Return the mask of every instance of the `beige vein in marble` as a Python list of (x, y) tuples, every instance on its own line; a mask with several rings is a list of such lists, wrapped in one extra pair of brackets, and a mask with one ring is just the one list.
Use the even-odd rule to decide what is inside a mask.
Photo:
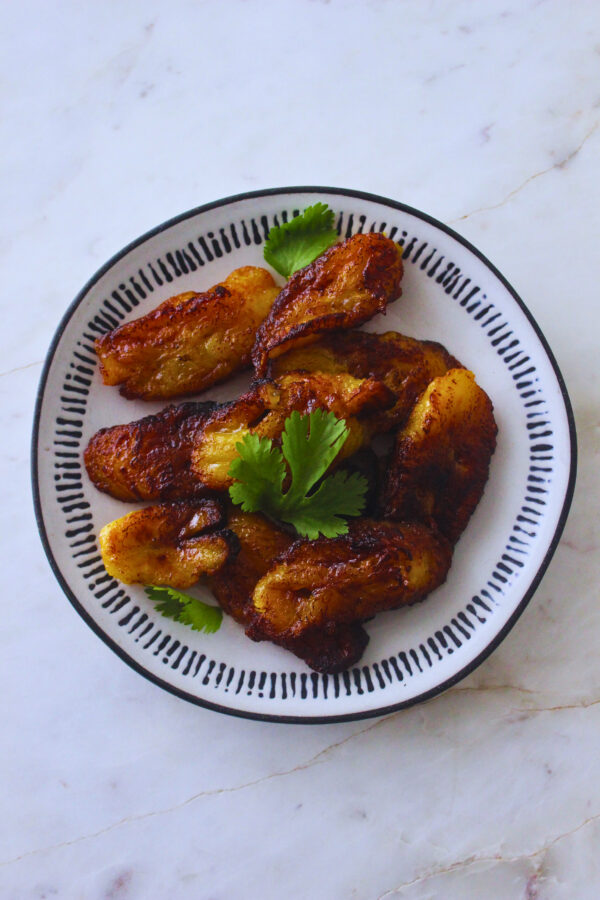
[[(600, 812), (588, 818), (572, 829), (558, 835), (545, 843), (538, 849), (530, 853), (506, 857), (500, 854), (484, 856), (473, 855), (457, 861), (446, 866), (436, 867), (412, 880), (400, 884), (378, 896), (375, 900), (384, 900), (404, 889), (424, 882), (432, 878), (482, 863), (488, 862), (493, 864), (518, 862), (524, 860), (531, 860), (544, 855), (554, 846), (568, 837), (577, 833), (592, 823), (600, 819)], [(542, 867), (540, 862), (538, 869)]]
[(0, 861), (0, 867), (4, 867), (20, 861), (28, 857), (41, 853), (46, 853), (99, 837), (119, 827), (176, 811), (202, 798), (224, 794), (233, 793), (257, 786), (273, 779), (287, 776), (310, 768), (325, 761), (325, 757), (334, 750), (392, 720), (401, 713), (397, 713), (389, 717), (372, 722), (366, 727), (333, 744), (329, 745), (305, 762), (290, 769), (266, 775), (252, 781), (230, 787), (217, 788), (199, 792), (172, 806), (153, 811), (125, 817), (95, 832), (52, 845), (31, 850), (10, 859)]
[(600, 122), (596, 121), (589, 131), (585, 135), (579, 145), (561, 160), (546, 168), (529, 176), (517, 187), (508, 193), (500, 202), (487, 206), (482, 207), (451, 220), (448, 224), (454, 224), (481, 213), (497, 209), (503, 206), (527, 186), (532, 181), (556, 169), (562, 169), (566, 167), (573, 158), (577, 156), (587, 141), (591, 138), (598, 128)]
[(37, 366), (43, 365), (43, 360), (38, 360), (31, 363), (18, 366), (2, 372), (0, 372), (0, 377), (2, 377)]
[[(406, 711), (401, 710), (391, 715), (377, 719), (365, 727), (342, 739), (327, 746), (306, 761), (286, 770), (269, 774), (235, 786), (216, 788), (198, 792), (180, 802), (161, 809), (124, 817), (97, 831), (55, 844), (33, 849), (14, 857), (0, 862), (1, 868), (38, 854), (50, 852), (97, 838), (120, 827), (177, 811), (203, 798), (234, 793), (261, 785), (274, 779), (285, 777), (309, 769), (326, 761), (328, 756), (334, 751), (354, 740), (394, 721)], [(402, 883), (381, 895), (376, 900), (381, 900), (404, 888), (438, 875), (481, 862), (514, 862), (519, 860), (535, 858), (559, 841), (600, 817), (600, 813), (587, 819), (578, 826), (557, 836), (532, 853), (509, 857), (495, 856), (469, 856), (448, 866), (430, 871), (412, 881)], [(520, 686), (505, 684), (506, 685), (466, 686), (452, 688), (445, 694), (501, 692), (540, 696), (540, 693)], [(545, 707), (510, 707), (506, 712), (537, 713), (559, 711), (567, 711), (590, 708), (600, 703), (600, 699), (576, 703)], [(433, 703), (440, 698), (433, 698)]]

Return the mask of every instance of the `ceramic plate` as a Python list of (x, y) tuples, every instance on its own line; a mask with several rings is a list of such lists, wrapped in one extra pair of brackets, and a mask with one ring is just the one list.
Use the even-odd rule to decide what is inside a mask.
[[(312, 187), (268, 190), (230, 197), (192, 210), (152, 230), (122, 250), (89, 281), (68, 310), (51, 344), (40, 384), (33, 438), (33, 488), (40, 532), (50, 563), (69, 600), (95, 632), (128, 664), (165, 689), (202, 706), (245, 717), (293, 722), (332, 722), (379, 715), (431, 697), (466, 676), (500, 643), (529, 601), (557, 545), (571, 500), (575, 471), (575, 435), (572, 414), (564, 383), (547, 343), (528, 310), (499, 272), (469, 243), (433, 218), (398, 202), (354, 191)], [(246, 639), (241, 627), (226, 617), (219, 632), (206, 636), (158, 615), (140, 587), (120, 585), (104, 571), (96, 539), (101, 526), (133, 508), (94, 490), (82, 465), (82, 450), (99, 427), (131, 421), (167, 404), (126, 401), (115, 388), (102, 386), (93, 347), (94, 338), (121, 323), (144, 314), (175, 293), (209, 288), (238, 266), (263, 263), (262, 246), (270, 227), (319, 199), (331, 205), (341, 237), (368, 230), (383, 231), (402, 246), (405, 269), (402, 298), (366, 326), (373, 331), (397, 330), (419, 338), (439, 341), (473, 371), (493, 402), (500, 434), (484, 496), (458, 544), (447, 582), (421, 605), (379, 615), (366, 625), (371, 640), (359, 664), (341, 675), (317, 675), (284, 649)], [(249, 380), (247, 375), (204, 395), (220, 399), (237, 396)]]

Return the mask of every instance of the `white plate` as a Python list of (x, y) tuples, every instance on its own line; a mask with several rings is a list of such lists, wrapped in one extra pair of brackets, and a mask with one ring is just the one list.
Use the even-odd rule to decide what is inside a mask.
[[(429, 216), (391, 200), (348, 190), (313, 187), (273, 189), (231, 197), (197, 208), (152, 230), (117, 254), (86, 285), (66, 313), (49, 350), (40, 385), (33, 436), (33, 488), (40, 533), (53, 570), (70, 601), (99, 636), (127, 663), (157, 684), (190, 701), (223, 712), (259, 719), (298, 722), (332, 722), (379, 715), (430, 697), (466, 676), (499, 644), (529, 601), (556, 547), (569, 509), (574, 484), (576, 447), (573, 417), (564, 383), (547, 343), (526, 307), (500, 273), (464, 239)], [(115, 388), (102, 386), (93, 349), (94, 336), (146, 312), (174, 293), (208, 288), (240, 265), (263, 264), (262, 245), (270, 225), (320, 199), (332, 206), (341, 236), (369, 230), (384, 231), (404, 247), (405, 273), (402, 298), (368, 324), (370, 331), (397, 330), (414, 337), (439, 341), (473, 371), (493, 402), (500, 434), (484, 496), (458, 544), (447, 582), (421, 605), (379, 615), (366, 626), (371, 638), (360, 664), (342, 675), (319, 676), (282, 648), (246, 639), (241, 627), (226, 617), (218, 633), (205, 636), (158, 615), (140, 587), (121, 586), (105, 573), (98, 551), (97, 533), (105, 523), (133, 508), (96, 491), (85, 474), (81, 453), (93, 433), (101, 427), (136, 419), (167, 404), (125, 401)], [(219, 398), (236, 396), (245, 382), (240, 379), (204, 395)]]

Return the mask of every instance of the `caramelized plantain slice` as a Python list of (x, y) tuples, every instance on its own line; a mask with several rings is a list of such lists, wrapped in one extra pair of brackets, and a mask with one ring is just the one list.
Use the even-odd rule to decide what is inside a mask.
[(175, 406), (169, 406), (156, 415), (151, 415), (130, 423), (101, 429), (91, 439), (84, 453), (84, 460), (89, 477), (99, 490), (123, 501), (154, 500), (170, 500), (203, 497), (208, 491), (191, 469), (191, 455), (194, 444), (205, 423), (219, 405), (212, 402), (189, 402)]
[(210, 577), (210, 585), (221, 607), (239, 623), (244, 624), (248, 623), (247, 606), (257, 582), (271, 566), (275, 558), (288, 549), (295, 539), (259, 513), (246, 513), (231, 504), (228, 515), (228, 528), (237, 536), (239, 543), (239, 551), (237, 555), (229, 559), (223, 568)]
[(364, 519), (350, 523), (348, 535), (332, 539), (320, 538), (314, 541), (298, 541), (279, 557), (255, 587), (247, 634), (255, 640), (270, 640), (292, 650), (295, 642), (337, 625), (360, 622), (379, 612), (419, 601), (444, 581), (450, 566), (452, 553), (450, 545), (442, 536), (417, 523), (391, 523)]
[(207, 487), (217, 490), (226, 490), (233, 481), (228, 473), (232, 462), (237, 455), (236, 446), (248, 432), (278, 440), (283, 430), (286, 418), (295, 410), (305, 414), (319, 408), (334, 412), (337, 417), (345, 420), (349, 433), (337, 459), (346, 458), (366, 444), (372, 435), (372, 430), (362, 418), (367, 411), (387, 406), (394, 402), (394, 396), (382, 382), (375, 379), (357, 379), (345, 372), (336, 375), (296, 373), (282, 376), (274, 381), (265, 380), (258, 382), (237, 401), (213, 414), (199, 435), (192, 457), (192, 466), (196, 475)]
[(337, 374), (346, 372), (358, 378), (375, 378), (383, 381), (395, 396), (395, 403), (387, 409), (372, 414), (374, 432), (381, 433), (404, 422), (417, 399), (434, 377), (444, 374), (448, 369), (462, 366), (439, 342), (420, 341), (392, 331), (381, 333), (371, 333), (360, 331), (348, 331), (325, 335), (311, 345), (295, 348), (272, 361), (268, 369), (272, 377), (297, 371)]
[(221, 381), (250, 363), (250, 356), (258, 327), (269, 311), (279, 291), (271, 275), (263, 268), (249, 266), (236, 269), (220, 284), (203, 293), (187, 292), (169, 299), (147, 315), (124, 324), (96, 340), (96, 350), (104, 383), (108, 385), (121, 385), (120, 393), (127, 398), (163, 399), (201, 391)]
[(110, 575), (127, 584), (135, 583), (165, 585), (182, 589), (191, 586), (204, 574), (214, 574), (237, 549), (237, 541), (230, 531), (218, 530), (225, 522), (222, 504), (214, 500), (204, 500), (197, 502), (178, 502), (147, 507), (133, 512), (104, 526), (99, 535), (100, 548), (105, 568)]
[[(288, 636), (285, 641), (273, 641), (304, 661), (311, 669), (324, 674), (334, 674), (343, 671), (358, 662), (362, 656), (369, 640), (368, 634), (359, 622), (345, 623), (331, 622), (324, 627), (306, 628), (301, 634)], [(265, 639), (257, 633), (246, 630), (246, 634), (254, 640), (259, 641)]]
[(495, 448), (497, 430), (490, 398), (476, 383), (473, 373), (464, 369), (452, 369), (444, 375), (433, 380), (415, 406), (404, 428), (398, 432), (382, 500), (383, 514), (390, 519), (414, 519), (433, 524), (451, 541), (456, 543), (481, 497), (488, 477), (490, 460)]
[(264, 377), (270, 359), (274, 359), (293, 347), (307, 344), (316, 340), (322, 332), (351, 328), (365, 322), (400, 296), (403, 271), (400, 248), (392, 241), (381, 234), (369, 233), (356, 235), (332, 247), (308, 266), (294, 274), (279, 295), (267, 317), (258, 331), (252, 357), (257, 377)]
[[(221, 607), (239, 623), (245, 625), (250, 624), (251, 598), (256, 584), (271, 567), (276, 559), (294, 543), (294, 538), (260, 514), (246, 513), (231, 505), (228, 517), (228, 526), (239, 539), (239, 553), (234, 557), (230, 557), (222, 568), (210, 578), (209, 583)], [(309, 631), (296, 640), (290, 639), (286, 647), (317, 671), (330, 672), (340, 671), (357, 661), (362, 654), (368, 640), (366, 633), (358, 623), (330, 626)]]

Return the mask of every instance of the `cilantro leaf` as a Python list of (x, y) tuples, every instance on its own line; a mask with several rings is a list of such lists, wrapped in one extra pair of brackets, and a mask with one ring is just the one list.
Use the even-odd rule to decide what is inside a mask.
[(185, 604), (179, 616), (179, 621), (190, 626), (194, 630), (206, 633), (214, 633), (219, 630), (222, 622), (223, 614), (221, 608), (206, 604), (195, 598), (190, 598), (190, 601)]
[[(338, 454), (346, 440), (349, 433), (344, 420), (338, 420), (333, 413), (318, 409), (302, 417), (296, 410), (287, 418), (282, 435), (282, 451), (275, 447), (270, 439), (249, 434), (236, 447), (240, 456), (232, 462), (229, 473), (236, 480), (229, 490), (230, 498), (245, 511), (261, 511), (272, 517), (293, 525), (300, 535), (316, 540), (320, 532), (328, 538), (347, 533), (348, 527), (344, 517), (358, 515), (364, 510), (367, 482), (361, 474), (341, 471), (326, 478), (313, 490)], [(290, 477), (289, 489), (284, 494), (283, 487), (288, 469)]]
[(265, 259), (277, 272), (288, 278), (295, 272), (311, 263), (338, 240), (338, 235), (334, 228), (334, 213), (325, 203), (317, 203), (306, 208), (302, 214), (279, 226), (275, 226), (270, 229), (263, 253)]
[(149, 585), (144, 587), (145, 592), (155, 605), (156, 610), (164, 616), (190, 626), (195, 630), (206, 633), (213, 633), (219, 630), (223, 616), (222, 610), (218, 607), (209, 605), (196, 598), (168, 586), (159, 586)]
[(286, 421), (282, 436), (282, 449), (291, 471), (291, 484), (285, 498), (287, 506), (293, 507), (304, 497), (326, 471), (337, 456), (349, 433), (344, 421), (337, 419), (333, 413), (318, 409), (307, 416), (301, 416), (298, 411), (293, 411)]
[[(366, 479), (358, 473), (339, 471), (324, 480), (315, 492), (305, 498), (294, 508), (292, 523), (299, 532), (313, 541), (321, 532), (325, 537), (334, 537), (348, 533), (348, 524), (342, 516), (355, 516), (360, 514), (364, 508), (367, 485)], [(283, 521), (289, 521), (286, 511), (282, 515)]]
[(262, 510), (268, 514), (276, 515), (277, 508), (272, 506), (273, 496), (278, 496), (281, 492), (286, 472), (285, 464), (280, 450), (274, 446), (272, 440), (253, 434), (246, 434), (242, 442), (235, 445), (239, 455), (231, 464), (229, 474), (237, 480), (229, 489), (230, 496), (233, 502), (241, 506), (243, 511), (248, 512)]

